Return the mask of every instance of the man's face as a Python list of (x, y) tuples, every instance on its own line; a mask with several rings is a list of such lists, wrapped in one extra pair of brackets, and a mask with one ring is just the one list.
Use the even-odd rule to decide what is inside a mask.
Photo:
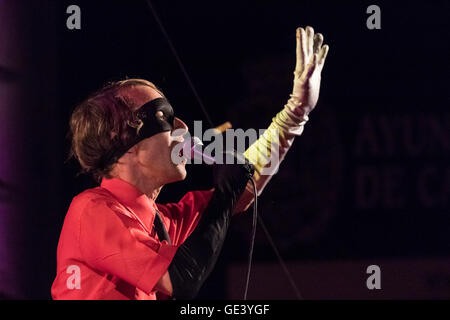
[[(182, 135), (188, 131), (186, 124), (182, 121), (175, 117), (173, 126), (177, 133), (175, 136), (172, 131), (161, 132), (141, 141), (130, 150), (130, 155), (133, 159), (133, 164), (136, 165), (139, 172), (144, 178), (152, 179), (159, 184), (163, 185), (169, 183), (179, 181), (185, 179), (187, 173), (185, 168), (186, 160), (176, 165), (171, 158), (171, 153), (173, 148), (184, 141)], [(127, 88), (126, 95), (133, 99), (136, 103), (136, 105), (141, 106), (150, 101), (163, 97), (158, 91), (150, 87), (141, 85)]]

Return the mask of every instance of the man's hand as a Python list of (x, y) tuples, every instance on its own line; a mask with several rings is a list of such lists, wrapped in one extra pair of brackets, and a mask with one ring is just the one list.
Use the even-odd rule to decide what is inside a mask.
[(292, 96), (296, 101), (296, 107), (293, 111), (298, 115), (308, 115), (314, 108), (318, 101), (320, 88), (321, 74), (329, 48), (328, 45), (323, 45), (323, 36), (319, 33), (314, 34), (313, 28), (308, 26), (306, 30), (302, 28), (298, 28), (296, 33), (297, 43), (296, 52), (297, 60), (294, 75), (294, 86)]

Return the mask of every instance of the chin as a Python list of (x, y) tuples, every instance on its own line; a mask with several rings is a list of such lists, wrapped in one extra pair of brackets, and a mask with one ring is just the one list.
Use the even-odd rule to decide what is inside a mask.
[(171, 175), (171, 178), (169, 183), (172, 183), (185, 180), (187, 173), (186, 169), (184, 165), (180, 165), (176, 166)]
[(185, 180), (185, 179), (187, 176), (187, 171), (184, 165), (180, 168), (180, 177), (179, 181)]

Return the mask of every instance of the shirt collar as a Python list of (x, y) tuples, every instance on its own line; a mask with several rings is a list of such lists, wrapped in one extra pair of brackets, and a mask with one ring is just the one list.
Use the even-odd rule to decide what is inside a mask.
[(107, 190), (114, 195), (114, 196), (119, 202), (130, 210), (136, 215), (149, 231), (151, 230), (156, 212), (156, 205), (154, 201), (148, 197), (132, 184), (118, 178), (107, 179), (103, 178), (101, 183), (101, 187)]

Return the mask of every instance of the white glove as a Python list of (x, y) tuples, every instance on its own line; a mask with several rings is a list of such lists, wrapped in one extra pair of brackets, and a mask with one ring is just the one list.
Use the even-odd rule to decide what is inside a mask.
[(297, 59), (294, 74), (294, 81), (293, 90), (289, 100), (284, 109), (277, 116), (275, 121), (281, 130), (297, 135), (302, 133), (304, 124), (309, 120), (308, 115), (313, 110), (317, 103), (319, 97), (321, 78), (321, 74), (329, 48), (327, 44), (322, 46), (323, 41), (323, 37), (321, 33), (314, 34), (313, 28), (308, 26), (305, 31), (303, 28), (298, 28), (296, 36), (297, 40)]

